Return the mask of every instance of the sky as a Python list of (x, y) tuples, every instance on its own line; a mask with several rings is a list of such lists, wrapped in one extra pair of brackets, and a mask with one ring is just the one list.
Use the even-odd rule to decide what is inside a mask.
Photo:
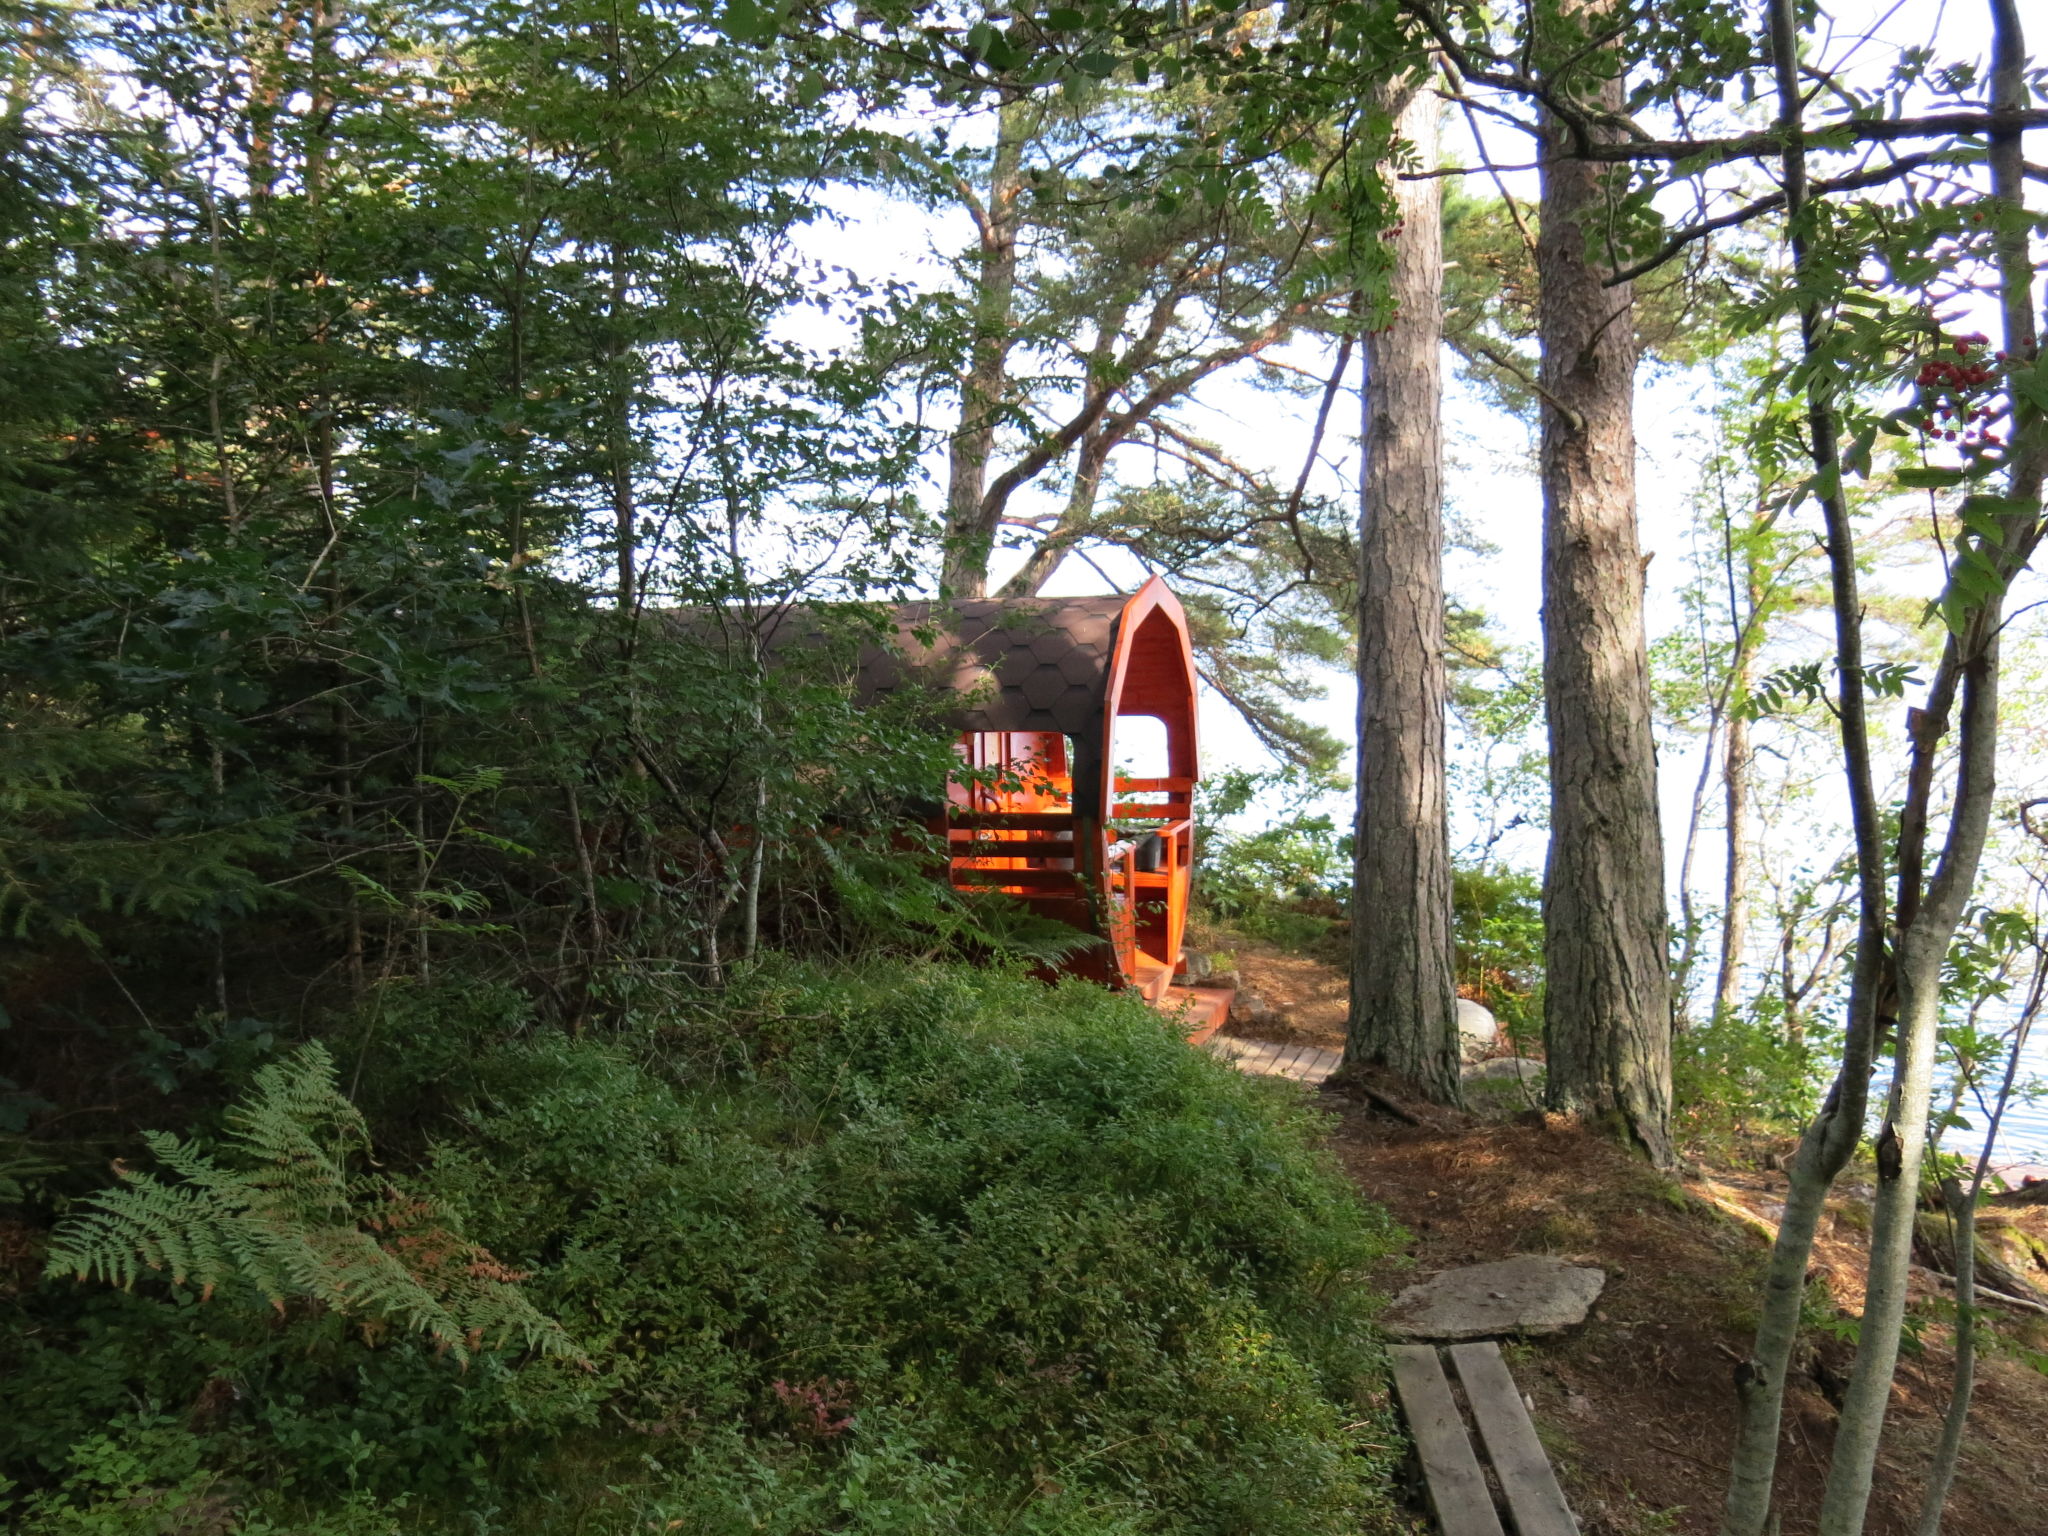
[[(1448, 358), (1445, 427), (1447, 507), (1495, 550), (1484, 557), (1454, 551), (1447, 559), (1447, 580), (1461, 602), (1485, 609), (1505, 639), (1534, 646), (1540, 638), (1541, 501), (1529, 431), (1460, 383)], [(1686, 579), (1691, 507), (1708, 428), (1703, 409), (1712, 396), (1700, 374), (1645, 365), (1639, 378), (1637, 409), (1639, 522), (1647, 570), (1647, 623), (1652, 638), (1685, 626), (1678, 591)], [(838, 210), (845, 221), (828, 235), (833, 258), (866, 273), (940, 287), (949, 281), (947, 256), (971, 247), (974, 232), (963, 209), (931, 211), (873, 194), (841, 193)], [(1823, 41), (1819, 56), (1853, 79), (1879, 79), (1903, 49), (1938, 41), (1946, 58), (1983, 54), (1989, 34), (1981, 4), (1934, 0), (1832, 6), (1836, 31)], [(1184, 415), (1240, 460), (1268, 468), (1281, 483), (1291, 483), (1307, 449), (1314, 403), (1257, 389), (1243, 370), (1208, 381)], [(1206, 698), (1202, 724), (1204, 771), (1269, 765), (1269, 758), (1227, 704)], [(1669, 846), (1678, 847), (1699, 768), (1698, 749), (1667, 740), (1659, 771)], [(1303, 711), (1347, 742), (1355, 735), (1349, 677), (1332, 674), (1327, 695)], [(1356, 465), (1358, 405), (1355, 374), (1334, 414), (1326, 454)], [(1446, 113), (1444, 150), (1450, 163), (1478, 165), (1482, 157), (1463, 113)], [(1101, 575), (1070, 558), (1047, 591), (1076, 595), (1105, 589)], [(1528, 160), (1528, 144), (1510, 128), (1488, 125), (1486, 150), (1501, 164)], [(1513, 833), (1495, 851), (1526, 868), (1541, 865), (1542, 837)], [(1311, 372), (1327, 374), (1328, 349), (1299, 344), (1281, 356)], [(1534, 201), (1534, 172), (1508, 172), (1505, 181), (1515, 196)], [(1104, 566), (1122, 585), (1143, 579), (1134, 561)], [(932, 485), (942, 484), (943, 456), (933, 455)], [(1334, 495), (1341, 484), (1325, 472), (1319, 489)], [(974, 134), (972, 122), (955, 126), (956, 141)], [(1711, 886), (1719, 873), (1704, 866), (1697, 879)], [(1041, 488), (1024, 499), (1048, 500), (1055, 492)], [(994, 575), (1006, 574), (1000, 553)]]

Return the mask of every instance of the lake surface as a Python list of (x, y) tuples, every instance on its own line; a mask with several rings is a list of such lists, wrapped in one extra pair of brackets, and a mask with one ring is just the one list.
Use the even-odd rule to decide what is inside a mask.
[[(2032, 1103), (2016, 1102), (2009, 1107), (2004, 1118), (1992, 1161), (1994, 1166), (2021, 1164), (2038, 1165), (2044, 1175), (2048, 1175), (2048, 1100)], [(2048, 1081), (2048, 1028), (2037, 1022), (2023, 1056), (2018, 1080), (2023, 1084), (2030, 1078)], [(1981, 1130), (1982, 1116), (1969, 1114), (1974, 1126)], [(1980, 1146), (1981, 1138), (1972, 1138)]]

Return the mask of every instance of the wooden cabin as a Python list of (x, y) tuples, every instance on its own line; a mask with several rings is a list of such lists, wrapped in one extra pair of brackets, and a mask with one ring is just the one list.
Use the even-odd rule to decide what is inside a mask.
[[(1066, 968), (1164, 1004), (1184, 1000), (1171, 983), (1181, 963), (1193, 853), (1193, 792), (1198, 780), (1196, 676), (1186, 614), (1164, 582), (1155, 576), (1131, 596), (909, 603), (897, 609), (898, 646), (863, 652), (858, 687), (866, 699), (914, 685), (958, 693), (962, 704), (951, 716), (962, 766), (935, 827), (947, 838), (948, 878), (956, 888), (1003, 892), (1105, 941), (1076, 956)], [(1198, 1024), (1219, 1018), (1227, 996), (1195, 997)]]

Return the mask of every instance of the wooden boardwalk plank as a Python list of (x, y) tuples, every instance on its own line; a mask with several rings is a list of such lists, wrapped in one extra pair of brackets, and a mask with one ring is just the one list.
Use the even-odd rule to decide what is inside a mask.
[(1452, 1345), (1450, 1352), (1490, 1461), (1501, 1486), (1517, 1536), (1578, 1536), (1578, 1527), (1564, 1499), (1525, 1406), (1495, 1343)]
[(1389, 1349), (1395, 1384), (1423, 1469), (1432, 1505), (1444, 1536), (1503, 1536), (1502, 1528), (1434, 1345), (1400, 1345)]
[(1208, 1042), (1208, 1048), (1240, 1070), (1252, 1075), (1277, 1076), (1312, 1086), (1326, 1081), (1341, 1065), (1343, 1054), (1302, 1043), (1281, 1043), (1219, 1036)]

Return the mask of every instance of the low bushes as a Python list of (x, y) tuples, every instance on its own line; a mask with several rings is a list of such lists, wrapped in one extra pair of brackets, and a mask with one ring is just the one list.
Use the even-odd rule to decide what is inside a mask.
[(510, 995), (415, 995), (386, 1010), (373, 1036), (335, 1041), (345, 1085), (358, 1060), (383, 1180), (444, 1222), (575, 1344), (549, 1355), (478, 1346), (462, 1366), (424, 1334), (360, 1311), (223, 1284), (211, 1299), (150, 1275), (132, 1293), (55, 1278), (18, 1291), (0, 1337), (0, 1474), (10, 1522), (23, 1532), (382, 1531), (1336, 1532), (1381, 1523), (1391, 1432), (1371, 1382), (1370, 1297), (1358, 1277), (1394, 1235), (1313, 1150), (1313, 1120), (1282, 1088), (1240, 1079), (1179, 1043), (1150, 1010), (1091, 988), (955, 968), (879, 965), (831, 972), (769, 966), (726, 997), (615, 1037), (578, 1039), (530, 1026)]

